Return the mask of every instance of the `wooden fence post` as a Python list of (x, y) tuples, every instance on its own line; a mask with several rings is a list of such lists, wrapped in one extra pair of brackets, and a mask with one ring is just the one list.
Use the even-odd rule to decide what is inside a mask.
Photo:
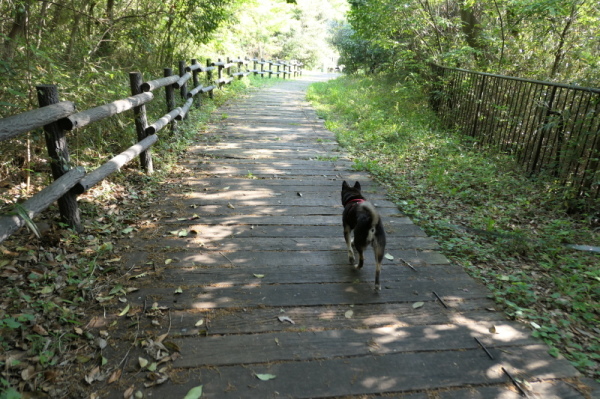
[[(174, 90), (173, 84), (165, 86), (167, 113), (168, 113), (174, 110), (176, 106)], [(169, 77), (173, 75), (173, 72), (171, 68), (164, 68), (164, 77)], [(176, 123), (177, 123), (174, 119), (170, 124), (170, 130), (172, 135), (176, 129)]]
[(257, 68), (257, 59), (255, 58), (251, 61), (253, 61), (253, 72), (255, 77), (258, 73)]
[[(51, 160), (51, 171), (55, 181), (70, 170), (70, 157), (64, 130), (60, 126), (57, 121), (44, 126), (45, 137), (48, 153)], [(57, 200), (61, 217), (62, 220), (78, 232), (83, 232), (83, 227), (81, 224), (80, 213), (75, 194), (71, 192), (67, 192), (62, 197)], [(55, 104), (59, 102), (59, 98), (57, 86), (53, 85), (36, 85), (38, 100), (40, 107)]]
[(260, 61), (261, 69), (260, 67), (261, 71), (261, 78), (264, 78), (264, 59), (261, 58), (261, 63)]
[[(144, 104), (133, 108), (135, 126), (136, 128), (138, 142), (148, 137), (145, 131), (148, 125), (146, 114), (146, 109)], [(136, 95), (142, 93), (141, 86), (143, 82), (143, 78), (141, 72), (130, 72), (129, 76), (130, 78), (130, 84), (132, 95)], [(140, 153), (140, 165), (147, 174), (153, 174), (153, 164), (150, 150), (147, 150)]]
[[(213, 77), (213, 75), (212, 70), (208, 70), (210, 71), (207, 71), (207, 79), (209, 83), (209, 85), (212, 85)], [(208, 58), (206, 63), (208, 68), (209, 67), (210, 67), (212, 63), (213, 62), (209, 59)], [(209, 98), (212, 99), (213, 99), (213, 90), (210, 90), (209, 93)]]
[[(230, 77), (231, 77), (232, 73), (231, 72), (231, 66), (228, 66), (227, 69), (227, 76)], [(230, 65), (231, 61), (230, 57), (226, 57), (227, 65)]]
[[(181, 98), (185, 101), (187, 100), (187, 82), (181, 86), (180, 91)], [(179, 75), (181, 77), (185, 74), (185, 70), (186, 64), (185, 66), (185, 61), (179, 61), (178, 65)]]
[(221, 83), (220, 82), (222, 78), (222, 74), (223, 66), (221, 65), (222, 61), (219, 57), (218, 62), (219, 63), (218, 68), (217, 79), (219, 83), (218, 84), (219, 87), (221, 87)]
[[(193, 87), (195, 88), (199, 86), (200, 84), (199, 80), (198, 75), (200, 71), (197, 69), (195, 70), (194, 70), (192, 75), (193, 79)], [(196, 108), (200, 108), (202, 100), (201, 95), (198, 95), (197, 98), (196, 104)], [(190, 64), (194, 65), (198, 64), (198, 63), (197, 59), (192, 59)]]

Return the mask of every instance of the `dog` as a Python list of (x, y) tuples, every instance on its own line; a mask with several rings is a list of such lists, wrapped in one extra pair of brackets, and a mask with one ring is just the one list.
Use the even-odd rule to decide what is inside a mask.
[[(362, 195), (360, 183), (357, 181), (352, 188), (345, 180), (342, 185), (341, 198), (344, 207), (343, 216), (343, 224), (344, 236), (348, 250), (349, 263), (354, 265), (355, 269), (362, 269), (364, 262), (364, 251), (370, 244), (373, 248), (376, 262), (375, 291), (381, 291), (380, 280), (381, 264), (384, 254), (386, 243), (386, 238), (385, 233), (380, 215), (373, 205)], [(359, 257), (358, 265), (355, 262), (353, 247), (357, 250)], [(351, 235), (353, 232), (353, 240)]]

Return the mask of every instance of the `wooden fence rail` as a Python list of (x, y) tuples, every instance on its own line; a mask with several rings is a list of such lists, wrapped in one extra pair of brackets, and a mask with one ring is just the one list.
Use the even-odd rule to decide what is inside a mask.
[(568, 189), (568, 196), (592, 203), (600, 198), (600, 89), (589, 88), (489, 74), (433, 65), (434, 80), (431, 101), (446, 127), (455, 128), (474, 138), (481, 147), (491, 148), (514, 155), (530, 174), (548, 173)]
[[(291, 78), (301, 74), (301, 63), (295, 62), (237, 59), (213, 61), (207, 60), (206, 67), (193, 58), (189, 66), (183, 61), (179, 61), (179, 73), (175, 76), (171, 68), (164, 68), (164, 77), (144, 82), (140, 72), (129, 73), (132, 96), (78, 112), (74, 104), (68, 101), (58, 102), (59, 95), (57, 87), (53, 85), (36, 86), (40, 108), (5, 118), (0, 119), (0, 142), (43, 127), (54, 182), (21, 204), (12, 213), (0, 216), (0, 243), (11, 235), (54, 202), (58, 202), (61, 219), (77, 231), (83, 230), (76, 198), (135, 158), (140, 157), (140, 167), (147, 173), (152, 173), (153, 167), (149, 149), (158, 139), (157, 132), (170, 124), (174, 131), (173, 121), (185, 119), (195, 101), (197, 107), (201, 107), (201, 93), (212, 99), (214, 90), (250, 74), (273, 77)], [(83, 167), (72, 167), (66, 139), (67, 132), (132, 109), (138, 142), (93, 171), (86, 173)], [(147, 122), (145, 105), (155, 100), (154, 90), (165, 88), (166, 114), (151, 124)], [(175, 90), (179, 89), (183, 105), (176, 106)], [(216, 69), (218, 78), (213, 79), (213, 73)], [(204, 80), (199, 77), (201, 73), (206, 73)], [(189, 80), (194, 88), (188, 90)]]

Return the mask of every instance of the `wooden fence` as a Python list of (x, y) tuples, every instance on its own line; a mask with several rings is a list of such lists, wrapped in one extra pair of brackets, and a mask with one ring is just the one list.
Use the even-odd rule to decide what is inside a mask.
[(591, 202), (600, 199), (600, 90), (596, 89), (482, 73), (433, 65), (434, 83), (431, 99), (432, 106), (437, 111), (446, 127), (455, 128), (474, 138), (481, 147), (492, 148), (515, 156), (529, 174), (548, 173), (568, 189), (569, 196)]
[[(42, 85), (36, 86), (40, 108), (5, 118), (0, 119), (0, 141), (6, 140), (23, 133), (43, 127), (54, 182), (21, 204), (15, 206), (15, 213), (0, 216), (0, 243), (7, 238), (54, 202), (58, 202), (61, 219), (77, 231), (83, 231), (77, 201), (77, 197), (139, 155), (141, 168), (148, 173), (152, 172), (153, 166), (149, 147), (158, 140), (157, 132), (174, 121), (184, 119), (199, 96), (204, 93), (212, 98), (213, 90), (250, 74), (272, 77), (292, 78), (301, 74), (301, 63), (237, 58), (214, 62), (207, 60), (205, 66), (192, 59), (190, 66), (180, 60), (178, 67), (178, 74), (174, 74), (171, 68), (165, 68), (163, 78), (144, 82), (140, 72), (131, 72), (129, 76), (132, 96), (86, 110), (77, 113), (74, 103), (67, 101), (60, 102), (58, 88), (53, 85)], [(88, 174), (82, 166), (72, 167), (66, 139), (67, 132), (123, 112), (132, 109), (138, 142)], [(167, 113), (151, 124), (147, 122), (145, 105), (154, 99), (154, 90), (165, 87)], [(178, 88), (184, 103), (177, 107), (175, 92)], [(193, 88), (188, 91), (188, 82), (191, 78)], [(200, 73), (205, 73), (205, 79), (200, 79)]]

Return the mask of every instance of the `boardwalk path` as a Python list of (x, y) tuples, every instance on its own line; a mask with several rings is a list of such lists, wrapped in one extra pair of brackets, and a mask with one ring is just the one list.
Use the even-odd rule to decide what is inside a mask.
[[(161, 239), (159, 244), (151, 239), (130, 243), (134, 249), (126, 256), (131, 265), (168, 263), (155, 284), (131, 295), (134, 305), (157, 303), (170, 309), (170, 319), (163, 317), (158, 326), (143, 328), (143, 333), (157, 336), (167, 331), (183, 355), (172, 363), (169, 382), (145, 391), (149, 398), (182, 398), (190, 388), (203, 384), (203, 398), (230, 398), (329, 397), (380, 394), (413, 399), (436, 398), (516, 398), (520, 396), (502, 369), (531, 383), (531, 397), (585, 397), (574, 390), (576, 371), (566, 361), (553, 359), (524, 326), (505, 320), (487, 298), (488, 292), (438, 252), (438, 244), (402, 215), (367, 174), (353, 171), (350, 163), (303, 97), (311, 78), (283, 82), (221, 109), (221, 117), (207, 136), (208, 141), (191, 150), (185, 162), (190, 171), (179, 194), (161, 200), (158, 208), (164, 215), (152, 237)], [(392, 260), (385, 260), (382, 275), (383, 289), (379, 295), (373, 293), (374, 265), (371, 249), (364, 269), (356, 273), (347, 263), (341, 224), (340, 188), (343, 180), (360, 181), (367, 196), (378, 206), (384, 218)], [(192, 231), (189, 236), (177, 238), (167, 232), (179, 230)], [(277, 377), (268, 381), (260, 381), (255, 374), (271, 374)], [(122, 398), (123, 386), (112, 395)], [(486, 346), (492, 360), (475, 339)], [(173, 294), (179, 286), (183, 293)]]

